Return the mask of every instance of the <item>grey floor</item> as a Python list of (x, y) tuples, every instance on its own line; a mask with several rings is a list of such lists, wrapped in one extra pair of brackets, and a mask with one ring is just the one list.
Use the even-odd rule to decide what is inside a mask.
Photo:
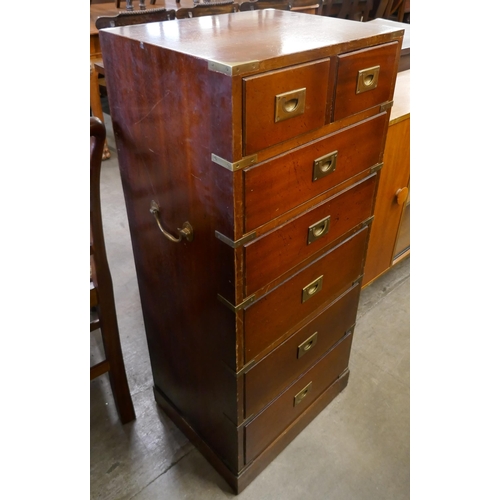
[[(271, 499), (401, 500), (410, 498), (410, 260), (406, 259), (362, 292), (350, 363), (351, 375), (348, 386), (239, 496), (240, 500)], [(105, 115), (112, 158), (102, 163), (102, 197), (104, 226), (109, 262), (113, 278), (118, 319), (126, 369), (137, 416), (135, 421), (125, 425), (119, 422), (106, 374), (90, 383), (90, 462), (91, 498), (96, 500), (225, 499), (234, 497), (226, 483), (155, 404), (152, 391), (152, 380), (121, 184), (109, 117)], [(99, 361), (103, 354), (98, 331), (91, 334), (91, 364)]]

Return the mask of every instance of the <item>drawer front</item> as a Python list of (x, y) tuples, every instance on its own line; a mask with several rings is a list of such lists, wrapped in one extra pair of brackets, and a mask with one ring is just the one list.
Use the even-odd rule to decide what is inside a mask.
[(345, 334), (355, 323), (361, 285), (356, 284), (318, 316), (259, 362), (245, 376), (245, 418), (257, 413), (268, 403), (315, 363), (326, 352), (342, 338)]
[(321, 258), (317, 260), (288, 280), (244, 310), (244, 344), (245, 362), (249, 362), (265, 349), (279, 339), (282, 340), (296, 331), (295, 325), (349, 289), (352, 285), (361, 275), (369, 230), (365, 227)]
[(352, 177), (362, 171), (380, 162), (387, 119), (388, 114), (384, 113), (342, 130), (306, 146), (297, 149), (244, 171), (245, 231), (246, 233), (279, 216)]
[(299, 65), (293, 67), (243, 79), (244, 98), (243, 117), (244, 154), (248, 155), (296, 136), (321, 127), (325, 124), (326, 118), (328, 86), (330, 67), (330, 59), (324, 59), (310, 63)]
[(338, 56), (338, 67), (333, 119), (336, 121), (361, 111), (385, 102), (392, 99), (392, 92), (397, 70), (395, 62), (398, 49), (398, 42), (393, 42), (373, 48), (365, 49)]
[(377, 173), (372, 175), (302, 215), (245, 246), (244, 250), (246, 271), (245, 276), (245, 294), (249, 295), (253, 293), (310, 257), (327, 245), (370, 217), (372, 213), (373, 201), (376, 187)]
[(342, 373), (348, 367), (348, 363), (353, 336), (351, 333), (305, 374), (273, 403), (245, 427), (245, 460), (247, 464), (254, 459), (275, 439), (325, 391)]

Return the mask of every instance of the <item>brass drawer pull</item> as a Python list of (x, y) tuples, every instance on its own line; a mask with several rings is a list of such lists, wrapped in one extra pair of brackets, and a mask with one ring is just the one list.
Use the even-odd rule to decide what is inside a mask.
[(185, 222), (182, 227), (183, 228), (177, 228), (181, 235), (177, 238), (173, 236), (164, 230), (159, 219), (159, 213), (160, 207), (156, 201), (152, 200), (150, 207), (150, 213), (154, 216), (158, 226), (161, 232), (171, 241), (175, 243), (179, 242), (184, 238), (190, 242), (193, 240), (194, 235), (194, 231), (192, 227), (189, 222)]
[(312, 387), (312, 381), (298, 393), (295, 395), (294, 400), (294, 407), (301, 403), (310, 391)]
[(298, 359), (309, 352), (316, 345), (318, 338), (318, 332), (316, 332), (298, 346), (297, 351), (297, 357)]
[(330, 174), (335, 171), (338, 153), (338, 150), (328, 154), (314, 160), (313, 167), (313, 182)]
[(302, 303), (303, 303), (308, 300), (313, 296), (317, 294), (322, 288), (323, 280), (323, 275), (322, 275), (311, 283), (302, 289)]
[(308, 245), (324, 236), (329, 232), (330, 224), (330, 216), (328, 216), (323, 219), (308, 227)]
[(304, 113), (305, 107), (306, 88), (303, 88), (276, 95), (275, 98), (275, 122), (277, 123)]
[(358, 74), (356, 94), (357, 94), (377, 88), (380, 69), (380, 65), (368, 68), (359, 71)]

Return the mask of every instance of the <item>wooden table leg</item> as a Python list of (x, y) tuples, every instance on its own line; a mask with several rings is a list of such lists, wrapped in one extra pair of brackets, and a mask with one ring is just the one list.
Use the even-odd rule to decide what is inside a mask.
[[(104, 123), (104, 119), (101, 102), (99, 89), (98, 78), (98, 74), (95, 70), (94, 65), (91, 60), (90, 65), (90, 103), (92, 114), (98, 118)], [(104, 147), (102, 158), (102, 160), (109, 159), (111, 155), (106, 140)]]

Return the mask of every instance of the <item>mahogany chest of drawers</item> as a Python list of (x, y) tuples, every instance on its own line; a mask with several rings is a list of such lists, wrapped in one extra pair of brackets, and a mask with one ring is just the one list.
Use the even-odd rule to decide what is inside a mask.
[(100, 34), (112, 121), (116, 142), (153, 375), (155, 399), (238, 493), (348, 384), (350, 354), (364, 264), (403, 32), (393, 28), (283, 11), (263, 10), (103, 30)]

